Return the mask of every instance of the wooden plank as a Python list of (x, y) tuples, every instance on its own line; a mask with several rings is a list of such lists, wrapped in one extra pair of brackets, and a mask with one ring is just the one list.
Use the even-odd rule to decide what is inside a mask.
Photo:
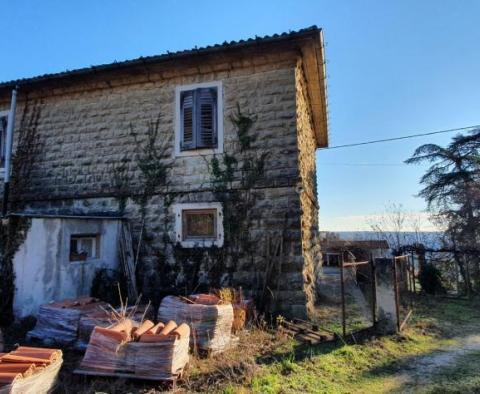
[(410, 309), (400, 326), (400, 331), (402, 331), (407, 323), (411, 316), (413, 311), (411, 310)]
[(290, 329), (283, 327), (279, 328), (284, 332), (295, 337), (298, 336), (302, 336), (306, 338), (308, 337), (309, 338), (313, 340), (321, 340), (325, 337), (323, 336), (318, 334), (314, 334), (300, 330), (296, 330)]
[(93, 376), (122, 378), (135, 379), (158, 381), (175, 382), (181, 374), (171, 378), (161, 378), (153, 376), (147, 375), (141, 375), (129, 373), (111, 372), (102, 372), (78, 368), (73, 371), (74, 374)]
[(120, 247), (120, 257), (122, 265), (127, 281), (128, 296), (131, 301), (136, 301), (138, 297), (138, 293), (136, 283), (135, 267), (133, 245), (130, 227), (128, 222), (124, 222), (121, 224), (120, 239), (119, 245)]
[(303, 326), (299, 326), (292, 322), (284, 321), (279, 327), (280, 331), (302, 341), (314, 344), (334, 339), (334, 335), (327, 333), (320, 332), (311, 330), (307, 327)]
[(344, 263), (343, 266), (345, 267), (349, 267), (365, 265), (369, 264), (369, 261), (364, 261), (362, 262), (352, 262)]
[(322, 337), (331, 337), (333, 333), (333, 332), (322, 329), (315, 325), (311, 325), (310, 326), (308, 322), (301, 321), (301, 323), (284, 322), (286, 323), (291, 327), (297, 327), (295, 328), (300, 329), (304, 332), (308, 332), (308, 333)]
[(318, 332), (312, 330), (307, 327), (306, 327), (289, 322), (285, 322), (282, 324), (285, 324), (289, 329), (293, 330), (298, 333), (311, 333), (313, 334), (318, 335)]
[(336, 333), (333, 331), (315, 324), (316, 325), (313, 325), (309, 322), (301, 319), (295, 318), (293, 320), (294, 325), (295, 324), (300, 324), (311, 325), (313, 330), (316, 331), (321, 331), (326, 333), (335, 335)]

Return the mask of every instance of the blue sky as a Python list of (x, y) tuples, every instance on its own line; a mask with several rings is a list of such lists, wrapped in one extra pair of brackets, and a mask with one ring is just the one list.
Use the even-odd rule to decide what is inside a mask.
[[(315, 24), (323, 28), (326, 41), (330, 120), (330, 141), (332, 145), (480, 124), (480, 31), (478, 24), (480, 1), (471, 0), (326, 1), (185, 1), (123, 1), (119, 0), (49, 1), (3, 0), (0, 30), (0, 48), (2, 55), (0, 81), (121, 60), (245, 38), (297, 29)], [(446, 144), (452, 134), (344, 149), (317, 152), (318, 191), (321, 209), (320, 224), (322, 229), (351, 230), (368, 228), (369, 223), (391, 203), (400, 203), (413, 215), (425, 209), (424, 201), (414, 196), (419, 190), (418, 180), (425, 168), (408, 166), (401, 164), (419, 144), (430, 142)]]

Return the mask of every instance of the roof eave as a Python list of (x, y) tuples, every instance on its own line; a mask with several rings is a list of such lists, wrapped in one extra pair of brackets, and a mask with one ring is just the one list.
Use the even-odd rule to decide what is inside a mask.
[(307, 41), (303, 47), (303, 53), (308, 93), (309, 96), (315, 134), (318, 148), (323, 148), (328, 146), (328, 129), (327, 106), (327, 97), (326, 74), (324, 48), (323, 31), (319, 29), (312, 34), (312, 39)]
[(23, 87), (28, 87), (55, 80), (62, 80), (71, 77), (89, 75), (116, 70), (127, 69), (131, 67), (162, 63), (167, 61), (176, 60), (198, 56), (214, 54), (221, 52), (225, 52), (234, 51), (245, 48), (253, 48), (276, 43), (289, 42), (293, 42), (307, 38), (321, 31), (317, 26), (311, 27), (288, 33), (277, 34), (270, 36), (260, 37), (220, 44), (187, 50), (178, 51), (172, 53), (168, 52), (163, 54), (136, 58), (134, 59), (87, 67), (42, 75), (32, 77), (0, 82), (0, 89), (10, 89), (16, 86)]

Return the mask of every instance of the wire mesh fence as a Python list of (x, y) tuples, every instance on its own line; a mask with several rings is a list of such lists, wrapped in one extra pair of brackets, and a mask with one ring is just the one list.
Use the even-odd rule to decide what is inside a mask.
[(416, 294), (419, 290), (418, 269), (411, 255), (404, 255), (391, 258), (371, 258), (367, 261), (344, 261), (344, 254), (339, 254), (334, 264), (323, 267), (323, 278), (319, 284), (321, 290), (318, 304), (316, 321), (320, 326), (325, 327), (344, 337), (357, 334), (362, 331), (374, 329), (381, 323), (390, 326), (392, 330), (402, 331), (411, 316)]
[(400, 331), (403, 329), (411, 315), (414, 300), (413, 296), (416, 290), (415, 268), (412, 260), (409, 255), (403, 255), (393, 257), (393, 278), (395, 301), (395, 309), (397, 330)]
[(350, 333), (354, 333), (364, 329), (374, 327), (376, 323), (376, 292), (375, 265), (373, 259), (369, 261), (355, 262), (341, 262), (340, 272), (341, 278), (341, 309), (342, 335), (345, 336)]
[(318, 284), (318, 301), (315, 320), (318, 325), (335, 333), (341, 337), (374, 327), (376, 320), (376, 302), (374, 260), (357, 262), (352, 259), (345, 261), (343, 252), (336, 255), (330, 255), (329, 261), (322, 269), (320, 280)]

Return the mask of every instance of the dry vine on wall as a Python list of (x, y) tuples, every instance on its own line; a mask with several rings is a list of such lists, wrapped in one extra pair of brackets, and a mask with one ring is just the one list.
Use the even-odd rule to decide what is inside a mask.
[[(112, 170), (112, 184), (119, 200), (120, 213), (124, 212), (127, 199), (131, 198), (139, 207), (139, 217), (134, 220), (150, 228), (154, 223), (144, 223), (149, 218), (146, 211), (153, 196), (159, 196), (161, 208), (161, 241), (162, 247), (158, 247), (159, 242), (147, 234), (142, 241), (141, 260), (150, 261), (139, 266), (140, 287), (144, 295), (156, 304), (164, 294), (186, 294), (191, 292), (208, 290), (209, 286), (232, 285), (232, 274), (237, 271), (239, 260), (249, 260), (251, 268), (264, 273), (256, 285), (259, 303), (267, 308), (271, 305), (273, 292), (278, 289), (279, 269), (284, 251), (284, 231), (265, 235), (264, 269), (255, 266), (261, 240), (253, 237), (251, 229), (255, 219), (254, 214), (258, 196), (256, 188), (264, 177), (268, 152), (255, 145), (258, 135), (252, 130), (257, 118), (253, 115), (245, 113), (237, 105), (237, 110), (229, 118), (235, 130), (237, 139), (231, 152), (213, 156), (211, 160), (206, 159), (208, 167), (208, 183), (212, 186), (211, 199), (222, 203), (223, 211), (224, 241), (223, 247), (201, 247), (185, 248), (169, 238), (173, 223), (170, 210), (175, 198), (180, 198), (184, 193), (175, 193), (171, 190), (169, 177), (172, 163), (167, 152), (168, 141), (159, 142), (160, 116), (154, 121), (148, 123), (145, 137), (141, 138), (133, 125), (130, 132), (136, 147), (135, 157), (127, 156)], [(140, 170), (140, 185), (133, 188), (127, 171), (131, 162)]]
[[(12, 160), (12, 177), (9, 204), (9, 214), (23, 210), (25, 199), (31, 185), (31, 174), (37, 159), (42, 150), (42, 145), (38, 131), (38, 127), (41, 115), (41, 102), (36, 102), (31, 105), (27, 99), (24, 107), (19, 126), (16, 130), (16, 147)], [(0, 284), (0, 325), (8, 325), (13, 319), (13, 300), (15, 288), (15, 281), (13, 265), (13, 261), (15, 254), (24, 241), (30, 225), (30, 219), (18, 216), (10, 216), (3, 218), (0, 227)]]

